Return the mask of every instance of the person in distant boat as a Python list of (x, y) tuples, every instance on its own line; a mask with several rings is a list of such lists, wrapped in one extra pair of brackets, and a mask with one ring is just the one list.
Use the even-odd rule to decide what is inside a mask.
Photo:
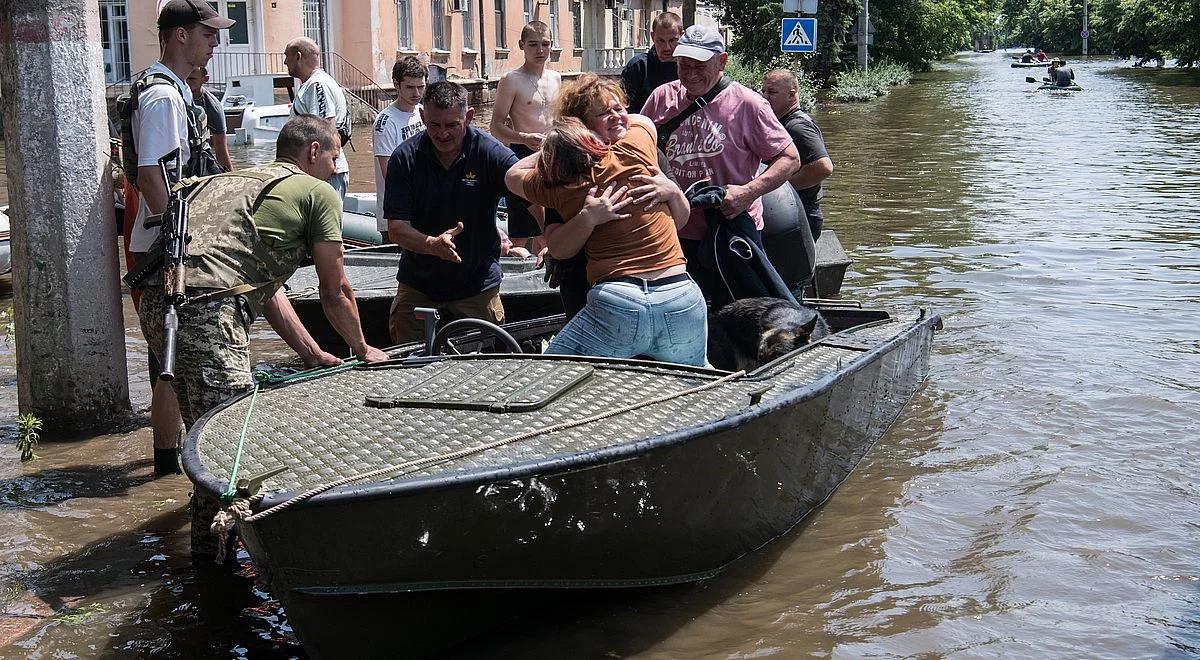
[(1048, 57), (1044, 50), (1039, 49), (1036, 54), (1036, 58), (1038, 62), (1045, 62)]
[(203, 109), (206, 115), (208, 136), (206, 141), (214, 159), (225, 172), (232, 171), (233, 168), (228, 149), (227, 140), (227, 125), (221, 102), (209, 91), (202, 86), (209, 81), (208, 67), (202, 66), (197, 68), (187, 77), (186, 81), (193, 94), (193, 100), (195, 104)]
[(386, 194), (385, 185), (388, 163), (392, 154), (399, 145), (424, 130), (420, 112), (420, 101), (425, 91), (427, 79), (427, 69), (416, 57), (408, 56), (397, 61), (392, 68), (392, 80), (398, 98), (380, 113), (374, 124), (373, 147), (375, 166), (377, 228), (381, 233), (385, 243), (389, 242), (386, 219), (383, 212)]
[(665, 11), (657, 15), (652, 23), (651, 32), (652, 45), (648, 51), (637, 55), (628, 62), (622, 71), (622, 85), (629, 103), (628, 112), (633, 113), (641, 113), (643, 105), (653, 90), (662, 85), (678, 79), (677, 69), (673, 53), (683, 31), (682, 19), (675, 12)]
[[(343, 147), (348, 142), (351, 129), (351, 119), (345, 95), (337, 81), (320, 66), (320, 48), (314, 41), (306, 37), (300, 37), (289, 42), (284, 49), (285, 58), (284, 63), (289, 75), (301, 81), (291, 108), (292, 116), (311, 115), (326, 119), (337, 129)], [(343, 200), (349, 181), (349, 165), (344, 153), (339, 153), (335, 171), (327, 180)]]
[(470, 125), (473, 115), (464, 86), (446, 80), (428, 86), (420, 109), (426, 131), (398, 146), (388, 162), (384, 211), (390, 240), (404, 249), (397, 273), (398, 287), (389, 318), (390, 339), (399, 344), (423, 338), (423, 323), (414, 317), (415, 307), (435, 307), (446, 319), (470, 317), (501, 324), (505, 319), (499, 291), (502, 275), (499, 263), (500, 240), (495, 213), (499, 199), (510, 191), (504, 186), (504, 175), (518, 159), (509, 147)]
[(656, 129), (646, 117), (627, 114), (624, 95), (616, 83), (588, 73), (563, 90), (557, 120), (544, 139), (540, 152), (522, 159), (506, 175), (508, 187), (531, 201), (556, 210), (567, 222), (546, 225), (546, 235), (552, 257), (569, 260), (581, 250), (587, 253), (586, 275), (591, 286), (585, 305), (552, 340), (546, 353), (627, 358), (641, 355), (661, 361), (704, 366), (707, 343), (707, 309), (702, 291), (689, 276), (676, 231), (688, 218), (691, 210), (679, 187), (657, 169)]
[(1023, 53), (1020, 59), (1020, 62), (1025, 63), (1030, 63), (1034, 62), (1035, 58), (1034, 53), (1032, 49), (1027, 49), (1026, 53)]
[(792, 138), (799, 156), (802, 167), (788, 180), (796, 190), (805, 210), (813, 239), (819, 238), (824, 224), (820, 204), (822, 196), (822, 182), (833, 174), (834, 167), (823, 140), (823, 134), (810, 115), (800, 110), (796, 75), (792, 71), (785, 69), (774, 69), (764, 76), (762, 94), (767, 100), (776, 116)]
[[(305, 116), (288, 121), (278, 134), (276, 163), (202, 179), (189, 192), (189, 256), (186, 279), (190, 301), (178, 307), (175, 376), (169, 385), (177, 394), (184, 423), (189, 429), (195, 421), (227, 399), (251, 388), (250, 325), (260, 312), (284, 341), (298, 353), (306, 366), (329, 366), (343, 363), (339, 358), (322, 350), (301, 323), (280, 285), (310, 256), (316, 267), (322, 306), (330, 322), (357, 357), (370, 363), (387, 359), (387, 354), (365, 342), (351, 285), (343, 268), (340, 198), (325, 181), (333, 172), (341, 143), (332, 125), (317, 117)], [(139, 310), (140, 324), (151, 352), (161, 359), (166, 304), (161, 271), (146, 281)], [(192, 503), (192, 554), (197, 558), (217, 554), (217, 540), (208, 529), (219, 503), (195, 496)], [(247, 195), (252, 213), (245, 212)]]
[(1054, 68), (1051, 78), (1052, 84), (1061, 87), (1067, 87), (1072, 86), (1075, 82), (1075, 74), (1072, 68), (1067, 64), (1066, 60), (1061, 58), (1057, 60), (1057, 67)]

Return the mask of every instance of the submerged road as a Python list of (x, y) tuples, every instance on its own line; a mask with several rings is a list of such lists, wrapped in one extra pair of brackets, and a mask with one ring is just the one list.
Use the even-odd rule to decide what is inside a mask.
[[(946, 315), (925, 389), (827, 504), (788, 535), (706, 584), (613, 595), (528, 617), (518, 627), (463, 648), (462, 657), (749, 657), (753, 656), (1176, 657), (1200, 654), (1200, 520), (1200, 266), (1200, 77), (1195, 72), (1132, 70), (1110, 61), (1073, 64), (1086, 92), (1067, 96), (1040, 94), (998, 53), (963, 55), (872, 104), (822, 107), (816, 114), (838, 169), (826, 195), (827, 219), (856, 261), (842, 294), (876, 306), (931, 305)], [(248, 577), (192, 568), (186, 556), (186, 479), (151, 480), (147, 428), (64, 443), (44, 443), (35, 462), (19, 465), (15, 444), (16, 389), (13, 344), (0, 337), (0, 657), (297, 657), (284, 615)], [(135, 329), (128, 338), (134, 397), (145, 406), (144, 345)], [(360, 146), (355, 188), (369, 191), (369, 147)], [(0, 278), (0, 316), (11, 310), (11, 280)], [(262, 341), (262, 360), (287, 356), (276, 342)]]

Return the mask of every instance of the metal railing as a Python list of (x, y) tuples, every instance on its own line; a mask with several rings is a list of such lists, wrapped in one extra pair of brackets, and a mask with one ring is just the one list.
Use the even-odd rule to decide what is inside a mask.
[(591, 55), (590, 70), (599, 73), (615, 73), (620, 72), (635, 53), (635, 48), (597, 48), (588, 53)]
[(356, 67), (336, 52), (322, 53), (326, 70), (348, 94), (361, 103), (371, 108), (377, 113), (385, 108), (395, 97), (393, 93), (389, 93), (376, 83), (372, 77)]

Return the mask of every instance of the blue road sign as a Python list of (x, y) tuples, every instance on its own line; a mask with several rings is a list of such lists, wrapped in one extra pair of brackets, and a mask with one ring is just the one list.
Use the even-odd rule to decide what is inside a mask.
[(805, 53), (811, 53), (816, 52), (817, 33), (817, 18), (783, 18), (781, 28), (781, 48), (782, 52)]

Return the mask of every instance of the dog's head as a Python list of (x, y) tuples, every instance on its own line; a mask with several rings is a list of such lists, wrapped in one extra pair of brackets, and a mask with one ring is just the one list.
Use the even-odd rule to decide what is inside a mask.
[(784, 327), (772, 327), (763, 332), (759, 342), (758, 353), (759, 364), (765, 364), (809, 343), (819, 318), (816, 312), (810, 309), (801, 307), (798, 311), (803, 317), (800, 323), (794, 323)]

